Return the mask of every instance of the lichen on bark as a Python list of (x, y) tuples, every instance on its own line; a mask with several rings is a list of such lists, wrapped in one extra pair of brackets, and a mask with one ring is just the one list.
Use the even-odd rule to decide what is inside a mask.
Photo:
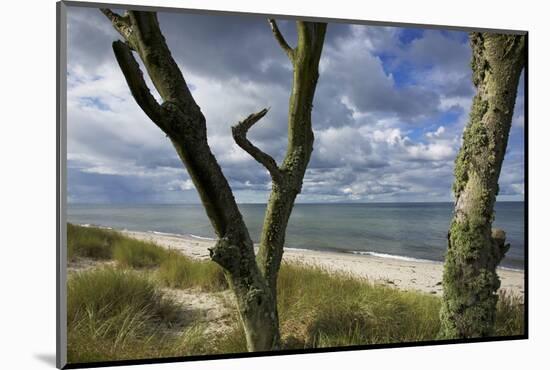
[(453, 187), (455, 198), (455, 209), (448, 236), (448, 246), (443, 273), (443, 302), (440, 315), (441, 323), (440, 337), (445, 338), (467, 338), (489, 336), (493, 333), (500, 281), (496, 269), (509, 247), (505, 242), (505, 233), (501, 230), (493, 230), (494, 206), (498, 192), (498, 181), (510, 130), (519, 77), (525, 60), (525, 36), (515, 35), (501, 35), (489, 33), (471, 33), (473, 83), (476, 88), (468, 123), (463, 134), (463, 142), (455, 162), (455, 180)]

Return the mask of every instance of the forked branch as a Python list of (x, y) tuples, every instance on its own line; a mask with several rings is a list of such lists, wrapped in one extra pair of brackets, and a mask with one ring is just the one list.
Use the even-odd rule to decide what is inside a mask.
[(256, 113), (250, 115), (242, 121), (241, 121), (236, 125), (232, 127), (232, 134), (235, 141), (239, 146), (253, 157), (257, 161), (263, 165), (269, 172), (272, 178), (273, 182), (278, 183), (282, 178), (281, 172), (277, 165), (276, 161), (269, 155), (251, 143), (247, 137), (248, 130), (257, 122), (266, 115), (269, 109), (265, 107), (264, 109)]
[(275, 38), (281, 47), (285, 52), (291, 61), (295, 60), (294, 59), (294, 51), (289, 45), (280, 31), (276, 22), (274, 19), (268, 19), (270, 26)]
[[(100, 11), (112, 22), (113, 26), (126, 41), (130, 42), (130, 38), (132, 33), (132, 29), (130, 20), (127, 15), (122, 16), (106, 8), (101, 8)], [(135, 48), (132, 45), (129, 46), (133, 49)]]
[(131, 92), (134, 98), (138, 104), (151, 120), (157, 124), (162, 130), (162, 108), (158, 103), (149, 90), (143, 77), (143, 74), (128, 45), (121, 41), (115, 41), (112, 45), (116, 59), (124, 75)]
[(114, 12), (107, 8), (100, 8), (100, 11), (113, 23), (117, 21), (122, 17), (120, 15)]

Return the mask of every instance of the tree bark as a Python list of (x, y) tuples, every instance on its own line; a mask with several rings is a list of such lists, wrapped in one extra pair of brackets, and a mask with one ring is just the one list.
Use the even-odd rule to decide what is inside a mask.
[(443, 281), (444, 292), (441, 313), (441, 338), (466, 338), (490, 336), (493, 332), (500, 282), (496, 269), (509, 247), (505, 242), (505, 233), (501, 230), (492, 230), (494, 215), (494, 206), (498, 192), (498, 181), (510, 131), (519, 78), (525, 61), (525, 36), (484, 33), (471, 33), (470, 38), (473, 55), (472, 59), (473, 81), (477, 91), (473, 101), (469, 121), (463, 135), (463, 143), (455, 162), (455, 181), (453, 187), (455, 198), (455, 209), (448, 236), (448, 249), (445, 261)]
[(265, 214), (257, 260), (259, 268), (273, 297), (271, 310), (278, 324), (277, 295), (277, 279), (283, 253), (287, 225), (296, 197), (300, 193), (304, 176), (312, 152), (314, 139), (311, 120), (312, 103), (319, 75), (318, 68), (326, 30), (326, 23), (297, 22), (298, 36), (297, 46), (293, 49), (288, 44), (280, 32), (275, 21), (270, 18), (269, 22), (276, 39), (291, 61), (293, 68), (293, 81), (289, 104), (288, 127), (288, 143), (286, 155), (280, 168), (271, 157), (261, 151), (246, 140), (246, 134), (249, 128), (267, 112), (266, 110), (251, 116), (233, 128), (233, 135), (237, 144), (266, 167), (272, 177), (272, 189)]
[[(288, 126), (288, 142), (286, 155), (280, 168), (280, 178), (273, 178), (273, 185), (265, 216), (257, 259), (261, 270), (273, 292), (276, 296), (276, 287), (277, 277), (282, 257), (287, 225), (296, 197), (301, 191), (304, 176), (313, 148), (314, 137), (312, 128), (311, 115), (315, 90), (319, 75), (318, 68), (326, 30), (326, 23), (297, 22), (298, 34), (297, 48), (287, 51), (283, 43), (283, 48), (288, 54), (293, 66), (293, 82), (289, 103)], [(269, 21), (280, 44), (282, 38), (274, 20)]]
[[(270, 201), (268, 216), (272, 213), (282, 216), (270, 216), (274, 221), (266, 221), (267, 228), (277, 244), (262, 245), (257, 261), (254, 253), (253, 244), (229, 185), (208, 144), (205, 118), (192, 96), (181, 72), (173, 58), (160, 29), (156, 13), (132, 11), (119, 15), (107, 9), (101, 10), (126, 42), (114, 41), (113, 48), (116, 58), (134, 98), (143, 111), (169, 138), (186, 168), (197, 190), (218, 238), (214, 247), (210, 249), (210, 257), (223, 268), (231, 289), (235, 294), (239, 313), (245, 331), (248, 351), (262, 351), (278, 349), (280, 344), (275, 284), (282, 254), (284, 234), (295, 196), (299, 191), (311, 151), (313, 138), (311, 130), (311, 104), (318, 75), (317, 68), (324, 38), (325, 24), (298, 22), (299, 34), (298, 46), (295, 50), (289, 49), (288, 56), (293, 55), (294, 80), (289, 121), (289, 152), (280, 170), (273, 159), (250, 143), (245, 134), (251, 126), (266, 114), (267, 110), (253, 114), (233, 128), (233, 135), (237, 143), (270, 171), (274, 184), (271, 198), (282, 198), (281, 202)], [(164, 103), (159, 104), (149, 91), (138, 64), (133, 55), (133, 51), (139, 55)], [(276, 227), (270, 224), (279, 222)]]

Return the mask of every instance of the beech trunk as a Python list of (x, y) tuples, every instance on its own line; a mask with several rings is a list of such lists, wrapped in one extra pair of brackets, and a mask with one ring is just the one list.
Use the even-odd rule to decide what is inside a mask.
[[(250, 143), (246, 137), (247, 130), (267, 113), (266, 109), (251, 115), (233, 127), (233, 136), (236, 142), (255, 159), (266, 167), (272, 176), (273, 188), (266, 214), (259, 255), (256, 257), (251, 239), (230, 187), (208, 144), (205, 118), (190, 92), (183, 76), (172, 56), (160, 29), (156, 13), (150, 12), (129, 11), (122, 16), (107, 9), (101, 10), (125, 40), (112, 43), (116, 58), (134, 98), (143, 111), (169, 138), (191, 177), (218, 238), (214, 247), (210, 249), (210, 258), (222, 267), (230, 286), (236, 297), (238, 309), (245, 333), (249, 351), (267, 351), (281, 348), (276, 296), (276, 283), (281, 260), (287, 223), (296, 197), (300, 190), (313, 145), (313, 133), (311, 127), (311, 108), (318, 76), (318, 66), (324, 39), (326, 24), (305, 22), (297, 22), (298, 32), (298, 45), (293, 50), (284, 40), (274, 20), (269, 20), (275, 37), (292, 62), (294, 73), (288, 120), (289, 135), (288, 152), (280, 168), (271, 157)], [(133, 53), (138, 54), (162, 100), (160, 105), (151, 94)]]
[(505, 242), (505, 231), (493, 230), (494, 206), (498, 192), (498, 181), (510, 131), (519, 78), (525, 61), (525, 36), (485, 33), (471, 33), (470, 38), (473, 55), (472, 59), (473, 81), (476, 89), (469, 120), (463, 135), (463, 143), (455, 162), (455, 181), (453, 187), (455, 198), (454, 213), (448, 236), (448, 249), (445, 261), (443, 281), (443, 303), (440, 315), (442, 328), (440, 335), (444, 338), (468, 338), (489, 336), (493, 334), (500, 281), (496, 269), (509, 247)]

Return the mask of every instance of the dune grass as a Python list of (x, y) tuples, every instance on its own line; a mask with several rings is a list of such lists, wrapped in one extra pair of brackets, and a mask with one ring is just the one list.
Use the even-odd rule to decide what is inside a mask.
[(157, 273), (158, 280), (165, 286), (179, 289), (192, 288), (198, 288), (202, 290), (211, 292), (222, 291), (228, 288), (222, 269), (217, 265), (210, 261), (203, 261), (193, 260), (188, 257), (176, 252), (172, 252), (161, 264)]
[(407, 342), (434, 339), (439, 329), (438, 311), (440, 299), (431, 295), (415, 292), (407, 292), (380, 285), (371, 284), (365, 280), (343, 274), (330, 273), (320, 268), (293, 264), (284, 264), (281, 269), (278, 284), (278, 303), (283, 341), (290, 347), (309, 348), (381, 343)]
[(111, 259), (113, 254), (113, 245), (123, 237), (120, 234), (114, 231), (91, 227), (85, 227), (74, 225), (69, 223), (67, 226), (67, 235), (68, 259), (71, 261), (78, 257), (83, 257), (102, 260)]
[(495, 329), (495, 336), (504, 336), (519, 335), (524, 333), (524, 306), (523, 302), (519, 297), (501, 293), (497, 305), (497, 311)]
[[(171, 301), (165, 298), (159, 288), (149, 279), (142, 274), (128, 270), (109, 268), (100, 268), (71, 275), (68, 281), (67, 308), (68, 340), (68, 356), (70, 362), (82, 362), (147, 356), (161, 353), (165, 347), (157, 345), (162, 341), (160, 328), (169, 327), (178, 321), (178, 307)], [(150, 343), (155, 343), (155, 348), (149, 348)], [(139, 353), (136, 348), (143, 350), (143, 354)]]
[(177, 304), (163, 293), (157, 281), (148, 277), (146, 272), (109, 267), (104, 267), (71, 274), (68, 281), (67, 325), (68, 329), (68, 363), (77, 363), (101, 361), (224, 353), (241, 352), (246, 350), (244, 335), (235, 312), (233, 314), (234, 326), (225, 336), (208, 337), (204, 334), (205, 324), (188, 322), (188, 312), (182, 311)]
[[(281, 267), (278, 283), (278, 306), (283, 349), (299, 349), (374, 344), (399, 343), (421, 341), (431, 341), (437, 339), (440, 325), (439, 318), (441, 298), (433, 295), (414, 291), (402, 291), (395, 288), (369, 282), (347, 274), (336, 274), (318, 267), (296, 264), (284, 263)], [(523, 319), (523, 304), (519, 298), (501, 294), (497, 309), (496, 336), (506, 336), (519, 335), (524, 332)], [(241, 326), (236, 326), (232, 332), (221, 338), (217, 338), (216, 348), (222, 353), (233, 353), (246, 352), (246, 342), (244, 332)]]
[[(353, 276), (329, 272), (321, 268), (294, 264), (284, 264), (281, 269), (278, 284), (278, 304), (283, 344), (289, 348), (309, 348), (422, 341), (437, 340), (440, 325), (439, 316), (441, 297), (414, 291), (404, 291), (378, 284), (373, 284)], [(521, 298), (501, 294), (497, 305), (496, 336), (508, 336), (524, 334), (524, 307)]]
[[(233, 303), (227, 302), (232, 310), (232, 330), (213, 336), (204, 334), (205, 327), (192, 322), (178, 327), (182, 315), (177, 306), (163, 295), (162, 288), (183, 289), (191, 288), (210, 294), (228, 289), (222, 270), (212, 262), (195, 260), (153, 244), (134, 240), (113, 232), (89, 228), (72, 227), (73, 254), (108, 256), (98, 252), (97, 244), (111, 251), (111, 257), (117, 261), (117, 268), (102, 268), (71, 274), (68, 284), (68, 320), (69, 358), (70, 362), (81, 362), (139, 358), (246, 352), (245, 336)], [(367, 281), (350, 275), (333, 273), (318, 267), (284, 263), (281, 268), (278, 283), (278, 305), (283, 348), (295, 349), (433, 340), (438, 338), (441, 297), (413, 291), (404, 291)], [(495, 335), (502, 336), (518, 335), (524, 332), (524, 307), (520, 298), (502, 295), (498, 303)]]
[(130, 268), (148, 268), (157, 267), (169, 256), (169, 251), (153, 243), (133, 239), (126, 237), (115, 231), (93, 227), (85, 227), (71, 224), (67, 224), (67, 240), (69, 261), (73, 261), (78, 257), (90, 258), (100, 260), (105, 260), (114, 259), (121, 267)]
[(123, 238), (115, 243), (113, 253), (114, 260), (122, 267), (139, 268), (148, 268), (157, 267), (170, 255), (168, 250), (153, 243), (127, 238)]
[(68, 322), (83, 314), (101, 314), (105, 316), (112, 316), (124, 311), (129, 307), (140, 309), (146, 308), (151, 313), (163, 320), (171, 317), (174, 311), (174, 307), (169, 300), (165, 299), (157, 286), (143, 274), (130, 270), (105, 267), (86, 272), (77, 273), (69, 279), (67, 288), (68, 292), (67, 304)]

